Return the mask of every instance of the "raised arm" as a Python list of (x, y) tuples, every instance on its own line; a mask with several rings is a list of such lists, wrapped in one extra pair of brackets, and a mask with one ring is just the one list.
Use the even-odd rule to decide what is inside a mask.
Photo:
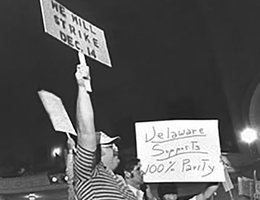
[(88, 92), (88, 88), (86, 88), (86, 81), (90, 81), (89, 71), (89, 67), (81, 64), (77, 66), (77, 71), (75, 74), (76, 80), (77, 78), (78, 88), (78, 95), (77, 99), (76, 116), (77, 124), (78, 138), (78, 144), (82, 147), (89, 150), (94, 151), (96, 148), (96, 137), (94, 123), (94, 115), (91, 101), (90, 96)]

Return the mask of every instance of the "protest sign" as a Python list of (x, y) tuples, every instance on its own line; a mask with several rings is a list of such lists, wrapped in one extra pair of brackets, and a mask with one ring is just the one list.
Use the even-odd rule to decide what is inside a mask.
[(45, 31), (62, 42), (74, 49), (85, 54), (85, 55), (111, 67), (111, 63), (107, 47), (105, 38), (104, 31), (88, 22), (77, 15), (73, 13), (65, 7), (54, 0), (40, 0), (44, 26)]
[(74, 135), (77, 135), (75, 130), (64, 107), (62, 102), (60, 98), (53, 94), (49, 92), (42, 90), (37, 92), (47, 112), (48, 113), (54, 128), (56, 131), (60, 131), (66, 133), (70, 133)]
[(221, 155), (217, 120), (173, 120), (169, 121), (141, 122), (135, 123), (136, 132), (137, 154), (142, 163), (142, 169), (144, 170), (145, 174), (144, 178), (146, 182), (222, 182), (225, 180), (224, 175), (224, 168), (219, 156)]
[(246, 196), (251, 197), (255, 194), (259, 196), (260, 194), (260, 181), (253, 181), (255, 180), (250, 178), (244, 177), (238, 177), (238, 191), (239, 195), (243, 195)]

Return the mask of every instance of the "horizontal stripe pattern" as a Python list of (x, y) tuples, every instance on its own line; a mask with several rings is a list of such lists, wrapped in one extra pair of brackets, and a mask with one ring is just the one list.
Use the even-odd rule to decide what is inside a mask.
[(102, 162), (95, 165), (95, 156), (96, 152), (89, 151), (78, 145), (75, 160), (74, 166), (75, 184), (75, 189), (77, 196), (79, 200), (137, 200), (133, 193), (123, 181), (122, 177), (116, 175), (111, 171), (106, 169)]

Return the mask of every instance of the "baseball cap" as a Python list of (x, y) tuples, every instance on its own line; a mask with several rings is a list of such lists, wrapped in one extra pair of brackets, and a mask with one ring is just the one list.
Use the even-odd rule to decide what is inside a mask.
[(114, 143), (115, 141), (120, 139), (120, 138), (119, 136), (111, 137), (107, 135), (107, 134), (102, 131), (99, 131), (95, 133), (99, 136), (97, 137), (100, 137), (99, 144), (103, 145), (108, 144)]

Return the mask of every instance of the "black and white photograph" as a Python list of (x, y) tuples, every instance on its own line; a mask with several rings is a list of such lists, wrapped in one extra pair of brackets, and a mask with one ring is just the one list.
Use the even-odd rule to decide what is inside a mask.
[(260, 199), (260, 0), (116, 0), (6, 0), (0, 2), (1, 41), (0, 96), (1, 137), (0, 142), (0, 200), (256, 200)]

